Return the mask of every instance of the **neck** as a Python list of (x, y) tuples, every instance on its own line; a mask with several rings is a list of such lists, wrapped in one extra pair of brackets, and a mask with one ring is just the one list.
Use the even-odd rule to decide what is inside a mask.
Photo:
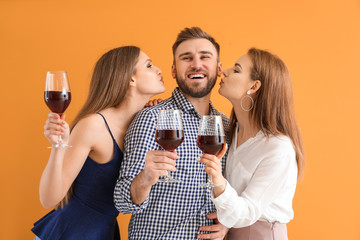
[(116, 115), (120, 122), (124, 123), (123, 127), (124, 126), (127, 128), (130, 124), (133, 119), (138, 112), (143, 109), (145, 105), (150, 98), (152, 96), (142, 96), (138, 94), (131, 94), (131, 93), (126, 95), (123, 101), (115, 108), (114, 109)]
[(209, 110), (210, 98), (211, 94), (209, 92), (209, 94), (205, 96), (200, 98), (196, 98), (192, 97), (187, 94), (184, 93), (180, 90), (183, 94), (194, 107), (199, 114), (201, 116), (205, 115), (209, 115)]
[(255, 123), (250, 120), (249, 116), (249, 112), (242, 110), (239, 103), (233, 103), (234, 109), (235, 114), (237, 119), (238, 125), (238, 139), (241, 139), (246, 140), (251, 137), (254, 137), (260, 129), (255, 125)]

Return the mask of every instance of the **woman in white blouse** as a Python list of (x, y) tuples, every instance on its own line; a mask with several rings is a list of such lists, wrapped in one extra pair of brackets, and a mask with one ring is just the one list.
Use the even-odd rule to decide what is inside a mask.
[(228, 240), (287, 239), (287, 232), (286, 225), (293, 217), (292, 200), (294, 196), (297, 181), (303, 170), (304, 157), (302, 140), (299, 129), (294, 116), (292, 87), (288, 69), (280, 58), (266, 51), (251, 48), (248, 52), (237, 60), (232, 68), (225, 70), (220, 85), (219, 93), (229, 100), (233, 104), (232, 119), (233, 127), (231, 144), (226, 164), (225, 176), (222, 175), (220, 160), (226, 151), (226, 145), (217, 156), (204, 154), (200, 161), (206, 164), (205, 170), (208, 174), (212, 174), (214, 184), (222, 186), (213, 188), (213, 201), (216, 205), (218, 221), (230, 229), (228, 235)]

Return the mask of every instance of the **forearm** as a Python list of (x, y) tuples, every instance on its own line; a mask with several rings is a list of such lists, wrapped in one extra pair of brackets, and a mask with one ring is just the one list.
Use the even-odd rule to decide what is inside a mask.
[(217, 216), (220, 222), (224, 225), (229, 228), (236, 227), (243, 227), (248, 226), (257, 221), (261, 214), (261, 210), (258, 205), (255, 203), (254, 199), (250, 199), (245, 196), (238, 196), (238, 195), (235, 189), (234, 190), (228, 182), (224, 192), (216, 198), (213, 199), (213, 203), (215, 204), (217, 211)]
[(150, 193), (150, 192), (152, 185), (148, 182), (150, 181), (146, 181), (144, 177), (144, 171), (141, 171), (134, 179), (130, 187), (130, 194), (133, 204), (139, 205), (143, 203), (147, 198)]
[(63, 161), (65, 149), (59, 148), (52, 150), (49, 160), (44, 170), (41, 178), (39, 187), (40, 201), (45, 208), (50, 208), (54, 206), (59, 203), (64, 196), (63, 183)]

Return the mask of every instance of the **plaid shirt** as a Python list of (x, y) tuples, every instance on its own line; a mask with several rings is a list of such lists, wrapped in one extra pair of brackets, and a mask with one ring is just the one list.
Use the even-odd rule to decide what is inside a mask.
[[(133, 213), (130, 221), (128, 235), (130, 239), (172, 239), (196, 239), (196, 235), (204, 232), (198, 230), (199, 226), (213, 225), (213, 220), (206, 219), (206, 215), (216, 210), (211, 200), (211, 191), (207, 188), (198, 187), (199, 185), (207, 182), (208, 177), (204, 169), (204, 165), (196, 160), (202, 152), (197, 146), (197, 136), (200, 116), (192, 105), (177, 88), (173, 92), (171, 97), (155, 106), (144, 109), (137, 115), (128, 130), (125, 139), (125, 153), (118, 181), (115, 188), (114, 197), (115, 206), (123, 214)], [(162, 149), (155, 140), (155, 134), (158, 112), (163, 109), (180, 109), (182, 113), (184, 133), (185, 138), (181, 145), (176, 149), (179, 157), (176, 161), (176, 171), (170, 174), (175, 178), (183, 181), (179, 183), (157, 183), (152, 186), (150, 194), (142, 205), (133, 205), (130, 195), (130, 186), (133, 180), (144, 168), (145, 164), (144, 160), (148, 151)], [(210, 115), (223, 115), (223, 122), (227, 143), (230, 122), (228, 118), (215, 109), (210, 102)], [(221, 161), (224, 169), (226, 156)]]

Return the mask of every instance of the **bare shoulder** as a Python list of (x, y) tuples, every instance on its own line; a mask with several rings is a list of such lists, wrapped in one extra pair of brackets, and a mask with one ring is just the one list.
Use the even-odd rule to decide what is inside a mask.
[(97, 114), (89, 114), (89, 115), (80, 120), (75, 126), (70, 134), (74, 137), (79, 140), (83, 140), (89, 143), (95, 143), (98, 136), (105, 131), (106, 131), (106, 126), (101, 116)]
[(102, 126), (103, 126), (104, 121), (100, 115), (98, 114), (89, 114), (83, 118), (77, 123), (76, 127), (81, 127), (81, 128), (85, 127), (86, 128), (90, 127), (96, 129), (94, 128), (99, 128)]

